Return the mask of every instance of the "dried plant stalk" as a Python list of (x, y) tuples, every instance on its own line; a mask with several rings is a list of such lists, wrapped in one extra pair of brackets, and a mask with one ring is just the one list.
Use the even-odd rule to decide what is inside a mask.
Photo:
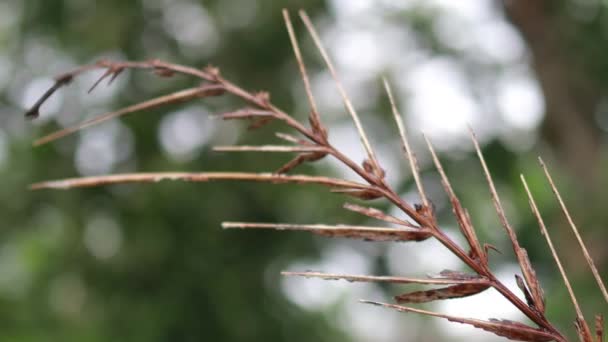
[(432, 145), (428, 138), (424, 136), (425, 141), (430, 152), (436, 168), (440, 174), (443, 186), (450, 199), (458, 224), (471, 249), (470, 253), (474, 259), (483, 260), (483, 262), (478, 264), (483, 268), (487, 263), (487, 255), (482, 249), (471, 222), (457, 197), (443, 168), (441, 163), (438, 158)]
[(354, 275), (332, 274), (317, 272), (282, 272), (282, 275), (289, 276), (299, 276), (309, 278), (319, 278), (329, 280), (345, 280), (351, 282), (383, 282), (395, 284), (416, 284), (439, 285), (467, 284), (476, 285), (489, 285), (488, 279), (480, 278), (462, 278), (464, 279), (446, 277), (424, 278), (412, 278), (402, 277), (380, 276)]
[(393, 309), (404, 312), (412, 312), (432, 316), (443, 318), (453, 322), (471, 325), (478, 328), (494, 333), (497, 335), (507, 337), (508, 339), (520, 341), (551, 341), (555, 340), (555, 336), (545, 331), (531, 327), (521, 323), (505, 320), (494, 320), (486, 321), (475, 319), (469, 319), (446, 315), (424, 310), (398, 305), (362, 300), (361, 303), (371, 304)]
[(165, 180), (176, 180), (194, 182), (204, 182), (220, 180), (241, 181), (250, 181), (274, 183), (282, 183), (315, 184), (336, 187), (364, 190), (371, 189), (366, 185), (350, 181), (326, 177), (303, 175), (284, 175), (272, 173), (244, 173), (232, 172), (196, 173), (170, 172), (168, 173), (138, 173), (74, 178), (55, 181), (51, 181), (36, 183), (30, 186), (31, 190), (48, 189), (68, 189), (127, 183), (153, 183)]
[(590, 255), (570, 214), (556, 186), (555, 185), (546, 165), (542, 159), (543, 158), (539, 158), (539, 161), (550, 184), (551, 188), (557, 199), (560, 205), (561, 209), (565, 216), (576, 238), (588, 264), (597, 283), (600, 288), (606, 302), (608, 303), (608, 292), (604, 283), (591, 256)]
[(326, 148), (318, 146), (289, 146), (275, 145), (253, 146), (239, 145), (241, 146), (217, 146), (213, 148), (214, 151), (221, 152), (325, 152), (328, 150)]
[(383, 83), (388, 96), (395, 121), (398, 128), (402, 143), (402, 147), (406, 155), (410, 165), (412, 174), (414, 178), (421, 199), (424, 206), (428, 208), (429, 206), (429, 201), (424, 189), (419, 173), (419, 170), (416, 157), (411, 149), (403, 123), (401, 116), (397, 108), (392, 92), (391, 88), (387, 80), (383, 78)]
[(363, 128), (358, 115), (343, 86), (338, 77), (336, 70), (319, 37), (314, 27), (307, 14), (303, 11), (299, 12), (301, 18), (312, 38), (317, 48), (321, 54), (326, 64), (331, 75), (335, 82), (348, 113), (349, 113), (358, 131), (372, 167), (377, 176), (381, 175), (380, 166), (374, 152), (371, 146), (368, 138)]
[(503, 207), (493, 181), (491, 175), (487, 166), (474, 132), (470, 128), (470, 134), (489, 186), (490, 191), (493, 203), (498, 214), (502, 225), (506, 231), (511, 242), (523, 275), (531, 295), (529, 305), (533, 306), (539, 311), (544, 312), (545, 308), (543, 291), (540, 285), (530, 261), (526, 250), (520, 246), (515, 233), (508, 221)]
[(523, 184), (527, 194), (531, 208), (537, 219), (542, 234), (545, 238), (550, 249), (552, 255), (557, 265), (563, 280), (565, 284), (576, 311), (577, 319), (584, 323), (585, 329), (590, 336), (589, 328), (585, 321), (583, 314), (567, 276), (550, 237), (543, 219), (538, 209), (535, 201), (529, 188), (524, 176), (520, 175)]
[(321, 224), (311, 224), (307, 225), (297, 224), (252, 223), (234, 222), (224, 222), (221, 226), (225, 229), (233, 228), (250, 229), (298, 230), (299, 231), (307, 231), (319, 235), (329, 237), (339, 237), (361, 239), (367, 241), (421, 241), (427, 239), (430, 235), (429, 231), (421, 229), (409, 230), (393, 228), (361, 226), (341, 225), (336, 226)]
[[(81, 74), (94, 69), (101, 69), (106, 72), (91, 86), (91, 91), (104, 79), (114, 80), (126, 69), (148, 70), (162, 77), (184, 74), (202, 81), (201, 86), (166, 95), (96, 117), (79, 125), (53, 133), (36, 141), (36, 145), (43, 144), (115, 117), (180, 101), (186, 101), (212, 96), (231, 95), (247, 103), (244, 108), (220, 114), (219, 118), (226, 120), (251, 120), (250, 129), (256, 129), (273, 120), (282, 123), (299, 134), (276, 133), (278, 138), (294, 145), (234, 146), (218, 146), (215, 151), (246, 152), (287, 152), (297, 154), (274, 173), (211, 172), (191, 173), (178, 172), (162, 173), (138, 173), (76, 178), (32, 184), (31, 189), (67, 189), (125, 183), (146, 183), (167, 180), (202, 182), (223, 180), (280, 183), (317, 184), (325, 187), (330, 191), (364, 200), (383, 199), (397, 207), (407, 219), (401, 219), (371, 207), (347, 203), (345, 209), (397, 226), (397, 228), (387, 227), (358, 226), (345, 224), (295, 224), (224, 222), (222, 228), (290, 230), (304, 231), (323, 236), (350, 238), (372, 241), (422, 241), (433, 237), (460, 259), (473, 272), (442, 271), (439, 276), (427, 278), (339, 274), (316, 272), (282, 272), (287, 276), (296, 276), (364, 282), (380, 282), (400, 284), (446, 285), (446, 287), (406, 293), (395, 297), (398, 302), (416, 303), (475, 295), (492, 287), (529, 319), (534, 326), (506, 320), (491, 319), (487, 321), (451, 316), (404, 306), (370, 301), (362, 301), (405, 312), (411, 312), (438, 317), (473, 326), (512, 340), (531, 341), (568, 341), (545, 315), (542, 289), (525, 250), (520, 246), (514, 231), (508, 221), (477, 140), (471, 131), (472, 138), (484, 172), (496, 210), (511, 242), (524, 277), (514, 276), (527, 301), (522, 300), (499, 280), (489, 266), (487, 251), (492, 245), (481, 245), (467, 211), (459, 201), (429, 140), (425, 137), (427, 144), (467, 246), (460, 246), (438, 225), (433, 206), (422, 185), (416, 159), (412, 151), (389, 84), (385, 79), (384, 83), (403, 148), (423, 204), (412, 204), (403, 200), (387, 182), (361, 122), (313, 25), (306, 13), (300, 11), (300, 16), (335, 81), (347, 111), (354, 122), (368, 158), (359, 164), (329, 143), (327, 129), (321, 121), (289, 13), (283, 10), (285, 23), (311, 108), (308, 120), (309, 128), (271, 103), (269, 94), (264, 92), (251, 93), (223, 78), (217, 68), (211, 67), (200, 69), (155, 60), (139, 62), (116, 62), (104, 60), (77, 68), (56, 78), (54, 83), (25, 116), (36, 117), (45, 101), (55, 92)], [(316, 161), (328, 155), (352, 170), (362, 181), (356, 181), (327, 177), (285, 174), (303, 163)], [(580, 341), (591, 342), (590, 330), (576, 303), (576, 323)], [(596, 318), (596, 336), (600, 341), (603, 333), (602, 319)], [(570, 223), (570, 217), (550, 177), (548, 177)], [(544, 232), (544, 225), (530, 194), (534, 211)]]

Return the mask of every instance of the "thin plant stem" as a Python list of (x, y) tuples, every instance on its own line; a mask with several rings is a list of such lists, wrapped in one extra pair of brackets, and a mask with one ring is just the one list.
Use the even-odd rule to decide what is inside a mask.
[(539, 156), (539, 161), (542, 168), (554, 194), (576, 238), (583, 253), (587, 263), (590, 268), (595, 279), (603, 295), (606, 302), (608, 303), (608, 292), (604, 283), (591, 256), (590, 255), (571, 216), (560, 194), (544, 161)]
[(554, 260), (557, 265), (564, 282), (576, 311), (578, 317), (584, 322), (584, 317), (573, 290), (568, 278), (557, 253), (550, 237), (543, 219), (539, 211), (533, 196), (523, 175), (519, 175), (526, 191), (533, 214), (534, 214), (537, 219), (542, 234), (546, 240)]
[(420, 178), (417, 160), (409, 145), (405, 128), (393, 96), (391, 88), (387, 80), (384, 77), (383, 82), (391, 107), (396, 124), (398, 128), (401, 139), (403, 149), (409, 162), (412, 174), (414, 178), (421, 200), (425, 207), (429, 207), (429, 202)]

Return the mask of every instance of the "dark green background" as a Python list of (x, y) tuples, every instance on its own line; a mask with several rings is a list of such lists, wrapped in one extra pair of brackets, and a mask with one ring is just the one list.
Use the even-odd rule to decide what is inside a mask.
[[(200, 1), (216, 24), (218, 47), (201, 55), (183, 50), (161, 23), (163, 1), (4, 0), (5, 24), (0, 26), (0, 52), (8, 61), (8, 69), (0, 83), (0, 128), (7, 154), (0, 162), (0, 339), (10, 341), (343, 341), (352, 339), (344, 325), (336, 325), (339, 303), (320, 312), (299, 307), (284, 297), (279, 272), (297, 259), (318, 260), (326, 246), (341, 242), (314, 238), (302, 233), (221, 231), (221, 221), (364, 223), (364, 219), (341, 210), (343, 199), (317, 187), (231, 183), (194, 184), (173, 182), (64, 191), (27, 191), (28, 184), (41, 180), (79, 176), (73, 157), (81, 140), (74, 136), (40, 148), (31, 148), (31, 140), (58, 127), (54, 121), (35, 124), (23, 120), (20, 99), (30, 81), (62, 72), (72, 64), (88, 63), (106, 53), (133, 60), (160, 58), (195, 66), (218, 65), (227, 78), (249, 90), (269, 90), (274, 103), (304, 120), (306, 109), (296, 105), (290, 82), (299, 81), (281, 14), (281, 8), (305, 8), (321, 28), (334, 22), (336, 13), (323, 1), (258, 1), (254, 19), (236, 28), (220, 18), (225, 10), (220, 1)], [(539, 75), (548, 110), (532, 149), (513, 152), (497, 138), (484, 141), (484, 152), (501, 191), (505, 193), (520, 237), (540, 275), (548, 298), (548, 316), (570, 332), (573, 310), (529, 209), (518, 175), (525, 172), (540, 204), (588, 316), (607, 309), (537, 165), (536, 156), (542, 154), (547, 159), (601, 270), (608, 269), (607, 235), (605, 133), (597, 123), (606, 122), (605, 91), (608, 84), (606, 5), (555, 1), (521, 2), (508, 6), (505, 13), (526, 40), (531, 70)], [(185, 106), (174, 105), (125, 117), (122, 121), (132, 134), (134, 151), (129, 158), (116, 164), (112, 171), (205, 171), (224, 170), (267, 171), (276, 169), (286, 157), (275, 155), (212, 153), (208, 144), (184, 163), (165, 154), (158, 140), (158, 127), (164, 115)], [(504, 238), (493, 241), (499, 227), (496, 218), (486, 219), (489, 195), (473, 153), (447, 150), (443, 159), (456, 189), (479, 228), (480, 237), (505, 252), (494, 257), (495, 265), (514, 259)], [(114, 97), (92, 105), (66, 100), (60, 112), (72, 123), (106, 109), (117, 108), (194, 84), (185, 77), (165, 80), (130, 72)], [(441, 43), (430, 26), (440, 15), (430, 7), (419, 5), (406, 10), (378, 11), (386, 19), (415, 31), (419, 40), (435, 55), (467, 59)], [(87, 227), (93, 219), (118, 228), (123, 241), (116, 255), (98, 260), (85, 245)], [(276, 124), (248, 134), (242, 125), (216, 123), (211, 143), (237, 133), (241, 143), (254, 144), (273, 141), (271, 132), (285, 129)], [(385, 98), (381, 96), (367, 108), (387, 123), (369, 129), (375, 141), (393, 144), (394, 158), (400, 158)], [(313, 71), (322, 68), (319, 58), (298, 23), (306, 58)], [(240, 101), (215, 99), (206, 103), (209, 112), (237, 109)], [(384, 244), (378, 253), (370, 253), (376, 275), (388, 272)], [(453, 226), (444, 196), (436, 196), (441, 220)], [(328, 162), (319, 167), (303, 166), (298, 172), (337, 174)], [(494, 67), (471, 68), (471, 80), (492, 75)], [(406, 171), (397, 186), (403, 193), (412, 189), (412, 179)], [(436, 339), (440, 333), (427, 328), (428, 332), (417, 332), (418, 339)], [(74, 85), (65, 91), (65, 99), (76, 99), (79, 89)], [(423, 175), (432, 180), (435, 172), (426, 165)], [(382, 320), (383, 312), (374, 309), (374, 319)], [(380, 74), (373, 88), (380, 89)], [(493, 3), (502, 12), (502, 2)]]

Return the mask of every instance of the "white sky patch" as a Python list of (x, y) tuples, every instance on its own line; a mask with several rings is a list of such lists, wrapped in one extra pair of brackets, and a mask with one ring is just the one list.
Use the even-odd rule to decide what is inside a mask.
[(332, 270), (340, 270), (340, 272), (355, 274), (366, 274), (370, 272), (371, 266), (368, 256), (346, 244), (335, 244), (322, 252), (321, 269), (333, 272)]
[(442, 43), (449, 47), (462, 51), (482, 63), (486, 63), (509, 64), (521, 62), (526, 50), (524, 41), (515, 28), (504, 20), (497, 16), (492, 18), (475, 21), (468, 20), (465, 18), (457, 16), (446, 16), (433, 22), (433, 28), (435, 33)]
[(468, 49), (472, 44), (470, 23), (466, 22), (463, 18), (454, 16), (447, 16), (441, 20), (437, 20), (433, 22), (433, 30), (435, 34), (442, 43), (451, 48), (462, 51)]
[(502, 20), (493, 19), (476, 25), (468, 32), (469, 38), (473, 45), (472, 50), (482, 54), (476, 57), (483, 61), (491, 61), (504, 64), (509, 63), (515, 63), (522, 59), (525, 52), (525, 45), (523, 40), (514, 27)]
[[(344, 281), (330, 281), (312, 278), (306, 279), (299, 277), (284, 277), (281, 283), (281, 287), (287, 298), (299, 306), (312, 311), (318, 311), (335, 304), (341, 298), (352, 293), (351, 283)], [(318, 271), (330, 273), (357, 274), (369, 274), (371, 267), (369, 259), (366, 255), (344, 244), (337, 244), (329, 247), (324, 251), (321, 260), (314, 262), (299, 261), (287, 267), (288, 270), (295, 271)]]
[(373, 31), (362, 29), (360, 30), (352, 30), (340, 31), (334, 40), (335, 44), (330, 45), (332, 52), (336, 59), (337, 64), (346, 69), (361, 73), (377, 72), (382, 65), (381, 63), (383, 50), (379, 48), (379, 42)]
[(219, 43), (219, 33), (212, 18), (204, 7), (197, 3), (186, 1), (173, 1), (166, 3), (163, 12), (163, 20), (165, 29), (178, 42), (180, 49), (186, 56), (194, 58), (199, 58), (210, 55), (216, 48)]
[(514, 71), (506, 74), (499, 82), (497, 86), (497, 102), (500, 113), (503, 118), (508, 124), (514, 128), (525, 130), (531, 130), (536, 128), (540, 123), (544, 115), (545, 108), (543, 96), (539, 84), (527, 73)]
[(369, 16), (369, 12), (374, 10), (376, 5), (374, 0), (335, 0), (330, 2), (332, 13), (338, 17), (344, 19), (351, 19), (358, 16)]
[(90, 138), (85, 138), (78, 146), (76, 154), (76, 166), (82, 176), (91, 175), (96, 175), (109, 173), (112, 169), (116, 159), (110, 139), (105, 138), (98, 140)]
[(159, 130), (159, 139), (164, 150), (171, 158), (178, 161), (185, 162), (193, 159), (197, 153), (209, 140), (214, 129), (214, 124), (209, 118), (209, 114), (199, 106), (193, 106), (168, 114), (162, 119)]
[[(319, 107), (323, 109), (323, 116), (328, 117), (334, 117), (339, 113), (338, 111), (344, 107), (343, 103), (336, 88), (335, 83), (328, 72), (319, 72), (311, 76), (311, 86), (314, 97)], [(301, 91), (305, 89), (301, 87), (300, 86), (301, 81), (296, 88)], [(297, 93), (296, 98), (302, 98), (301, 93)], [(306, 102), (306, 108), (308, 108), (308, 103)]]
[[(338, 117), (349, 118), (350, 116), (339, 93), (335, 82), (328, 72), (324, 71), (311, 76), (311, 82), (313, 95), (323, 117), (338, 118)], [(343, 86), (346, 90), (347, 94), (355, 109), (362, 119), (365, 114), (360, 108), (367, 108), (374, 103), (379, 94), (377, 91), (380, 88), (370, 88), (370, 84), (366, 80), (365, 76), (361, 77), (364, 74), (351, 73), (344, 70), (339, 70), (339, 78)], [(298, 84), (294, 85), (294, 92), (296, 99), (302, 99), (302, 94), (298, 91), (303, 91), (303, 87)], [(303, 99), (303, 106), (308, 109), (308, 102)]]
[[(403, 323), (403, 317), (401, 313), (391, 310), (374, 307), (368, 304), (363, 304), (358, 301), (360, 299), (368, 299), (381, 300), (385, 302), (391, 302), (390, 298), (384, 298), (382, 293), (376, 285), (369, 283), (350, 284), (353, 289), (353, 294), (346, 300), (337, 321), (341, 327), (353, 337), (354, 341), (395, 342), (395, 336), (400, 336)], [(409, 335), (412, 336), (412, 330)]]
[[(434, 239), (429, 239), (425, 241), (415, 244), (390, 244), (387, 253), (388, 263), (390, 274), (397, 275), (417, 277), (423, 277), (427, 274), (437, 274), (445, 269), (456, 270), (460, 269), (464, 264), (444, 246)], [(456, 236), (448, 232), (450, 237), (462, 245), (460, 236)]]
[(399, 10), (404, 10), (409, 9), (416, 6), (420, 0), (416, 1), (412, 1), (390, 0), (377, 0), (376, 3), (378, 3), (382, 5), (383, 6), (387, 7), (388, 10), (398, 9)]
[(340, 73), (354, 77), (370, 79), (376, 77), (378, 73), (385, 71), (388, 66), (399, 66), (403, 64), (409, 64), (413, 56), (415, 56), (417, 51), (416, 35), (408, 26), (391, 24), (386, 22), (364, 25), (338, 25), (323, 32), (323, 40), (330, 50)]
[[(293, 303), (309, 311), (318, 311), (333, 305), (341, 297), (343, 293), (347, 291), (339, 282), (332, 282), (316, 279), (304, 279), (300, 277), (284, 277), (281, 281), (281, 288), (285, 296)], [(307, 270), (316, 269), (316, 264), (307, 264), (302, 262), (298, 262), (289, 266), (289, 270)]]
[[(361, 163), (367, 156), (359, 136), (353, 123), (349, 119), (346, 123), (331, 125), (329, 129), (330, 133), (329, 140), (335, 147), (351, 159), (357, 163)], [(359, 177), (349, 168), (341, 163), (332, 163), (331, 165), (341, 172), (344, 177), (351, 179), (354, 177)]]
[(414, 276), (418, 274), (424, 274), (425, 271), (422, 256), (417, 253), (419, 249), (413, 250), (399, 244), (392, 244), (388, 246), (387, 255), (388, 267), (390, 275)]
[(78, 170), (82, 176), (104, 174), (111, 172), (117, 163), (127, 160), (132, 155), (134, 143), (131, 131), (125, 126), (118, 121), (110, 121), (98, 126), (81, 131), (81, 137), (75, 155), (75, 163)]
[(457, 1), (449, 0), (435, 0), (421, 1), (419, 0), (419, 3), (424, 3), (428, 5), (437, 7), (445, 11), (446, 14), (458, 16), (469, 21), (478, 21), (495, 18), (495, 14), (494, 5), (492, 0)]
[(410, 127), (416, 127), (429, 135), (438, 146), (453, 143), (455, 139), (464, 137), (468, 134), (467, 125), (475, 123), (481, 116), (478, 105), (470, 93), (467, 81), (461, 68), (454, 60), (447, 58), (434, 58), (414, 68), (400, 86), (406, 86), (410, 95), (407, 105), (408, 119)]

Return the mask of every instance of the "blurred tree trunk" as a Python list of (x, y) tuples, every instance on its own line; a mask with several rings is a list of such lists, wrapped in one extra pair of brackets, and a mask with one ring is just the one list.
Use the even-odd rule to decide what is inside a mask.
[(565, 33), (569, 27), (577, 23), (562, 14), (561, 2), (542, 0), (531, 1), (501, 0), (507, 17), (520, 32), (526, 41), (532, 54), (532, 64), (544, 94), (546, 109), (546, 115), (542, 129), (542, 137), (552, 145), (557, 153), (556, 157), (565, 163), (564, 167), (588, 186), (595, 184), (600, 153), (601, 133), (594, 119), (594, 114), (600, 99), (599, 85), (580, 60), (574, 58), (577, 52), (572, 50)]
[[(523, 36), (532, 54), (532, 64), (544, 94), (546, 114), (542, 129), (542, 138), (551, 144), (558, 160), (562, 161), (565, 171), (573, 175), (582, 188), (569, 188), (577, 193), (569, 192), (566, 197), (579, 226), (584, 227), (583, 236), (602, 274), (608, 265), (608, 257), (599, 237), (608, 219), (605, 209), (606, 194), (604, 190), (606, 180), (601, 171), (607, 165), (601, 162), (603, 133), (596, 121), (596, 113), (602, 101), (602, 95), (606, 90), (606, 65), (605, 37), (597, 28), (597, 24), (606, 13), (601, 6), (597, 6), (594, 19), (581, 20), (572, 14), (564, 1), (537, 0), (533, 1), (515, 0), (501, 0), (507, 17)], [(591, 277), (588, 268), (580, 266), (584, 261), (578, 253), (580, 249), (562, 215), (556, 215), (550, 224), (555, 227), (555, 237), (562, 249), (569, 253), (565, 261), (569, 270), (582, 281)], [(590, 307), (598, 304), (593, 294), (589, 294), (583, 298), (583, 306)]]

